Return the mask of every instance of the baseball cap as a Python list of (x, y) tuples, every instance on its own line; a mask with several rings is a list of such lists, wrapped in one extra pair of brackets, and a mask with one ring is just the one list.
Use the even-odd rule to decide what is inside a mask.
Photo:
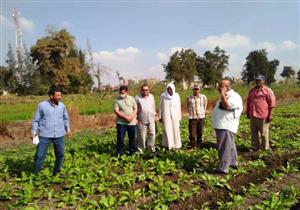
[(256, 78), (256, 80), (265, 80), (265, 76), (261, 75), (258, 75)]
[(194, 86), (193, 84), (193, 89), (200, 89), (200, 85), (196, 84)]

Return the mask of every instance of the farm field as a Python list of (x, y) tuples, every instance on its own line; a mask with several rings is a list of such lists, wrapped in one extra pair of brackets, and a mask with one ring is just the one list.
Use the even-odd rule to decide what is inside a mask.
[[(32, 120), (38, 102), (48, 99), (48, 96), (31, 96), (21, 97), (11, 95), (7, 96), (0, 96), (0, 122), (13, 122), (23, 120)], [(114, 100), (117, 94), (117, 91), (108, 91), (99, 94), (75, 95), (63, 95), (63, 101), (69, 110), (75, 108), (80, 114), (87, 115), (94, 115), (98, 113), (112, 113), (112, 111)], [(271, 86), (277, 98), (280, 99), (291, 98), (300, 96), (300, 85), (283, 85), (275, 84)], [(209, 106), (212, 107), (219, 96), (216, 89), (205, 89), (201, 92), (206, 95), (210, 103)], [(233, 88), (245, 99), (251, 86), (249, 85), (235, 85)], [(160, 94), (164, 91), (165, 85), (160, 84), (153, 87), (151, 91), (155, 97), (158, 106)], [(183, 109), (185, 105), (185, 100), (188, 95), (191, 94), (191, 90), (185, 90), (179, 89), (177, 90), (181, 97)], [(129, 93), (134, 96), (139, 93), (140, 85), (137, 85), (129, 88)]]
[(26, 144), (12, 149), (0, 149), (0, 209), (300, 209), (300, 114), (300, 100), (292, 102), (284, 103), (275, 109), (274, 118), (270, 128), (271, 147), (274, 151), (249, 152), (250, 144), (249, 120), (244, 116), (241, 117), (240, 127), (235, 139), (238, 150), (239, 169), (231, 169), (229, 175), (217, 175), (212, 173), (218, 162), (218, 155), (215, 146), (214, 132), (211, 127), (211, 115), (207, 116), (204, 132), (204, 144), (202, 149), (188, 149), (188, 139), (187, 118), (181, 122), (181, 134), (184, 148), (174, 151), (166, 151), (160, 148), (162, 131), (159, 122), (157, 137), (158, 153), (147, 152), (141, 155), (137, 154), (131, 156), (127, 155), (118, 158), (115, 150), (115, 129), (111, 128), (95, 131), (83, 131), (75, 134), (71, 140), (66, 140), (66, 152), (62, 175), (52, 177), (51, 172), (54, 162), (53, 148), (50, 147), (42, 172), (38, 175), (32, 174), (32, 163), (35, 150), (35, 146)]

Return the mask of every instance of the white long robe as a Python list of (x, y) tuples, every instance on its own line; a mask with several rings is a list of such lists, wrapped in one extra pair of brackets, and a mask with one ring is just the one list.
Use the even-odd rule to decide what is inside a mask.
[(180, 135), (180, 131), (181, 109), (181, 105), (180, 96), (174, 91), (172, 98), (167, 98), (164, 93), (161, 95), (159, 113), (162, 120), (163, 126), (163, 137), (162, 146), (166, 147), (169, 149), (177, 149), (182, 147), (181, 139)]

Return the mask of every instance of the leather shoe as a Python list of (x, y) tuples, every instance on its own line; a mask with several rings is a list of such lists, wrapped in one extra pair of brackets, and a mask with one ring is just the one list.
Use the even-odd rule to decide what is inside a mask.
[(220, 169), (216, 169), (212, 172), (215, 174), (221, 174), (225, 175), (229, 173), (224, 171), (223, 171)]

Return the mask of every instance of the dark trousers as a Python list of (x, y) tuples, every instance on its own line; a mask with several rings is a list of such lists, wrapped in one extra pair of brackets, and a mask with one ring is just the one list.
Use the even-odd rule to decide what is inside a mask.
[(51, 138), (43, 137), (39, 136), (39, 143), (37, 146), (34, 161), (34, 173), (38, 173), (41, 169), (44, 161), (46, 157), (48, 148), (50, 143), (53, 143), (55, 154), (56, 159), (55, 164), (53, 171), (53, 174), (55, 174), (59, 172), (60, 171), (64, 156), (64, 135), (63, 137), (55, 138)]
[(127, 125), (117, 124), (117, 152), (120, 156), (121, 155), (123, 154), (124, 140), (126, 131), (127, 131), (129, 142), (129, 153), (132, 154), (135, 152), (136, 148), (136, 125)]
[(204, 119), (189, 119), (189, 137), (192, 148), (196, 146), (195, 141), (196, 137), (197, 139), (197, 146), (200, 146), (202, 142), (203, 129), (204, 125)]

